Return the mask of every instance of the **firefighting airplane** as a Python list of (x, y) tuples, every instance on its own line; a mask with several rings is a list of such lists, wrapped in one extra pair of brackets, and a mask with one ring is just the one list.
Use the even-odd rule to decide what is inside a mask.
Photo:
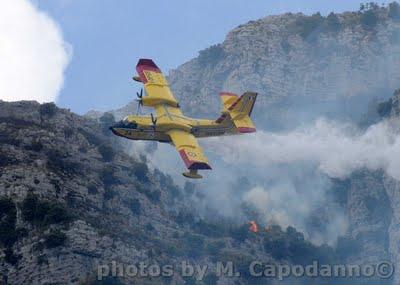
[(231, 135), (256, 132), (256, 129), (250, 117), (255, 102), (257, 97), (257, 93), (251, 92), (246, 92), (240, 97), (234, 94), (226, 92), (221, 92), (220, 96), (222, 103), (222, 112), (219, 118), (215, 120), (201, 119), (195, 119), (184, 116), (181, 110), (178, 102), (174, 97), (162, 72), (151, 59), (140, 59), (136, 67), (136, 70), (139, 76), (134, 76), (133, 79), (144, 84), (145, 91), (147, 95), (143, 97), (143, 89), (137, 94), (138, 106), (138, 115), (140, 106), (145, 106), (154, 107), (157, 116), (147, 116), (129, 115), (121, 121), (110, 127), (110, 128), (115, 135), (134, 140), (148, 140), (162, 142), (172, 143), (176, 148), (189, 171), (182, 174), (189, 178), (202, 178), (197, 170), (209, 170), (211, 168), (207, 159), (198, 143), (197, 138)]

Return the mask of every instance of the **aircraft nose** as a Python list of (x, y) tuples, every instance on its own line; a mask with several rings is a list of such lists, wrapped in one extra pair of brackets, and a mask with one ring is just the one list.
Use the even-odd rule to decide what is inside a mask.
[(116, 126), (114, 125), (112, 126), (109, 127), (110, 132), (111, 130), (113, 134), (118, 135), (118, 132), (116, 130)]

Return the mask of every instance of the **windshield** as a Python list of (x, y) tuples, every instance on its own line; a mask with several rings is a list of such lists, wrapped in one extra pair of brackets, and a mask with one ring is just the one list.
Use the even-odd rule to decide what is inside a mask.
[(126, 119), (125, 119), (123, 120), (122, 120), (118, 122), (114, 125), (114, 127), (119, 128), (123, 128), (136, 129), (137, 127), (137, 123), (135, 122), (131, 122)]

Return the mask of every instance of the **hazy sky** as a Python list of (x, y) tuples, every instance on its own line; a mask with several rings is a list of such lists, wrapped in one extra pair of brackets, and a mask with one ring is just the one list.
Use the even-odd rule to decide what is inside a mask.
[(105, 0), (54, 0), (32, 0), (39, 8), (47, 13), (59, 24), (65, 40), (72, 46), (72, 58), (66, 71), (64, 85), (57, 103), (78, 113), (84, 113), (90, 109), (105, 110), (121, 107), (134, 98), (136, 92), (141, 86), (131, 80), (137, 60), (142, 57), (153, 58), (164, 72), (176, 67), (197, 55), (199, 51), (213, 44), (222, 42), (228, 31), (239, 25), (268, 15), (289, 12), (303, 12), (308, 14), (320, 11), (323, 15), (333, 11), (358, 10), (360, 0), (337, 0), (333, 1), (317, 0), (291, 0), (287, 1), (255, 0), (250, 1), (240, 0), (205, 0), (201, 1), (175, 0), (168, 1), (162, 0), (144, 1), (122, 0), (117, 1)]

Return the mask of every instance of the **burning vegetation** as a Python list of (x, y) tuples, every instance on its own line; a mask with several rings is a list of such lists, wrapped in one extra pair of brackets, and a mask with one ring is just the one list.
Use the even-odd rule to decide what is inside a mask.
[(249, 229), (251, 232), (258, 233), (259, 230), (258, 225), (256, 222), (257, 221), (251, 221), (249, 222), (250, 226)]

